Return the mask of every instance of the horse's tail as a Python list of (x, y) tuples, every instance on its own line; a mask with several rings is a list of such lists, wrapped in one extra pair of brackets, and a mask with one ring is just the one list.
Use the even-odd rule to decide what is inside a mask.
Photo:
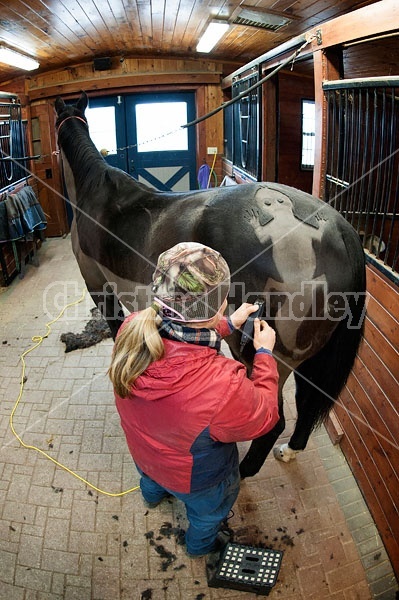
[[(359, 264), (356, 272), (355, 291), (347, 295), (347, 309), (345, 318), (340, 320), (329, 341), (317, 354), (303, 362), (295, 371), (296, 391), (297, 402), (305, 405), (308, 412), (308, 416), (312, 421), (312, 430), (321, 424), (327, 416), (339, 394), (345, 384), (353, 366), (359, 345), (363, 336), (366, 294), (365, 270), (363, 262), (363, 269)], [(364, 254), (362, 249), (362, 257), (364, 261)]]

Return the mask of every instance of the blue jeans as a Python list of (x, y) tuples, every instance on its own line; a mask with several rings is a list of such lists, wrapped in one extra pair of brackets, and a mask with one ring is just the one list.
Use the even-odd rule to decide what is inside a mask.
[(185, 504), (189, 525), (185, 537), (187, 552), (192, 555), (204, 555), (214, 550), (217, 536), (221, 524), (227, 517), (239, 493), (240, 481), (239, 472), (237, 468), (223, 481), (209, 488), (194, 493), (179, 493), (165, 488), (161, 486), (139, 470), (141, 475), (140, 486), (143, 497), (146, 501), (151, 503), (160, 501), (169, 494), (179, 499)]

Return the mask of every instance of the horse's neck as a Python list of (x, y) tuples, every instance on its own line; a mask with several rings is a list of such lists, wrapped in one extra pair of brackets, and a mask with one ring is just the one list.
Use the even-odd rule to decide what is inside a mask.
[(99, 153), (89, 135), (88, 131), (82, 123), (72, 121), (68, 123), (69, 129), (66, 135), (62, 130), (59, 140), (59, 144), (69, 164), (70, 168), (75, 175), (80, 173), (84, 164), (95, 162), (101, 167), (105, 167), (104, 159)]
[(76, 190), (75, 179), (71, 167), (67, 158), (63, 150), (61, 151), (62, 159), (63, 171), (65, 183), (68, 194), (68, 199), (72, 208), (74, 214), (75, 214), (76, 204)]
[(59, 139), (59, 145), (61, 150), (65, 183), (68, 193), (69, 200), (74, 211), (77, 202), (76, 189), (80, 185), (79, 182), (84, 176), (84, 171), (89, 165), (98, 164), (99, 169), (107, 168), (107, 164), (99, 153), (89, 136), (87, 130), (83, 130), (82, 124), (75, 123), (72, 120), (69, 125), (70, 129), (66, 135), (63, 131)]
[[(93, 180), (93, 173), (96, 173), (96, 183), (104, 175), (107, 170), (111, 170), (114, 183), (117, 176), (114, 174), (120, 170), (109, 166), (98, 151), (90, 138), (87, 130), (83, 128), (82, 123), (75, 123), (71, 120), (69, 130), (61, 135), (59, 139), (59, 145), (61, 149), (62, 155), (65, 182), (70, 202), (74, 211), (76, 206), (87, 199), (86, 193), (81, 194), (81, 188), (89, 182)], [(129, 177), (128, 175), (120, 171), (119, 179), (126, 181), (128, 178), (132, 193), (131, 201), (146, 198), (153, 195), (153, 190)]]

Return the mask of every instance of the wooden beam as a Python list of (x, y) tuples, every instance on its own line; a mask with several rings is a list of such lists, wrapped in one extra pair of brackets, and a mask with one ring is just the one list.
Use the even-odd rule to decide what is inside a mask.
[(395, 0), (380, 0), (382, 1), (355, 10), (345, 15), (340, 16), (317, 26), (306, 32), (306, 39), (317, 35), (319, 39), (314, 39), (312, 43), (314, 50), (321, 50), (350, 41), (369, 37), (399, 29), (399, 3)]
[(315, 161), (313, 175), (313, 182), (312, 195), (323, 199), (326, 172), (327, 134), (327, 111), (328, 107), (323, 88), (323, 81), (338, 79), (342, 74), (342, 50), (339, 48), (334, 48), (327, 50), (314, 52), (314, 75), (315, 97)]
[[(46, 86), (47, 87), (33, 88), (29, 89), (29, 97), (31, 101), (53, 97), (64, 96), (70, 94), (80, 93), (84, 87), (85, 92), (95, 91), (112, 90), (124, 87), (167, 85), (171, 84), (171, 74), (146, 74), (138, 73), (133, 74), (109, 77), (103, 79), (97, 78), (80, 79), (75, 81)], [(183, 73), (179, 74), (173, 74), (173, 85), (186, 84), (220, 84), (220, 74), (210, 73)]]

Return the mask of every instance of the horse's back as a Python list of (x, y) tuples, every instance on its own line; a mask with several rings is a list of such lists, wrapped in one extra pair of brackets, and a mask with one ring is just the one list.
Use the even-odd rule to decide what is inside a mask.
[(255, 279), (266, 276), (278, 282), (292, 285), (292, 292), (303, 281), (326, 277), (332, 290), (352, 291), (353, 271), (362, 268), (364, 257), (359, 237), (354, 229), (334, 208), (307, 193), (285, 185), (272, 183), (259, 183), (232, 187), (224, 190), (234, 189), (234, 193), (217, 193), (210, 197), (196, 230), (197, 240), (216, 248), (224, 255), (232, 270), (244, 276), (249, 269)]

